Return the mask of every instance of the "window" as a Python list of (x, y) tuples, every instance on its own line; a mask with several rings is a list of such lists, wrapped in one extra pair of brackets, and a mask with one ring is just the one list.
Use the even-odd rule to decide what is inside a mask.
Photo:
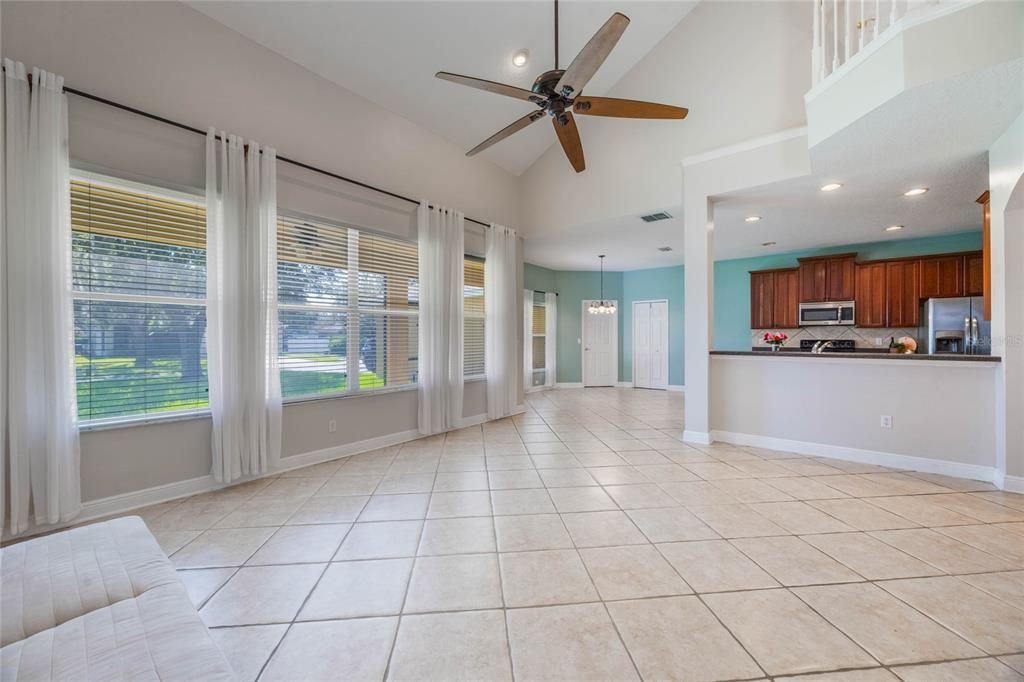
[(532, 319), (532, 386), (545, 386), (546, 374), (546, 306), (544, 293), (534, 291), (533, 296)]
[(142, 415), (194, 410), (208, 406), (205, 336), (206, 242), (205, 206), (196, 199), (130, 183), (77, 178), (71, 184), (72, 250), (75, 361), (79, 418), (83, 421), (103, 420)]
[[(282, 393), (285, 397), (326, 395), (414, 384), (417, 378), (418, 316), (418, 261), (416, 245), (351, 228), (280, 217), (278, 235), (279, 338)], [(349, 367), (358, 367), (359, 382), (350, 381)]]
[(484, 297), (484, 260), (466, 255), (464, 259), (464, 376), (468, 377), (484, 375), (485, 371), (485, 320)]

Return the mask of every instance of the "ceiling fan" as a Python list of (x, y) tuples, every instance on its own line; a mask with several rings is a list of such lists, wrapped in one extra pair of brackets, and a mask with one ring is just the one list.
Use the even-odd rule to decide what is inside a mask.
[(471, 149), (466, 155), (473, 156), (546, 116), (551, 117), (555, 131), (564, 152), (577, 174), (585, 169), (585, 159), (579, 134), (573, 114), (625, 118), (666, 119), (684, 119), (689, 111), (685, 108), (636, 100), (583, 96), (582, 90), (607, 58), (629, 24), (629, 18), (618, 12), (614, 13), (594, 35), (572, 62), (567, 69), (558, 69), (558, 0), (555, 0), (555, 68), (539, 75), (530, 90), (496, 82), (442, 71), (435, 74), (437, 78), (536, 104), (540, 109), (520, 118)]

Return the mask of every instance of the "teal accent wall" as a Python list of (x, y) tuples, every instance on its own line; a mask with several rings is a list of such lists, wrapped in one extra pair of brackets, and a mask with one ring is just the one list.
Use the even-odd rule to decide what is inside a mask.
[(714, 265), (714, 323), (713, 348), (717, 350), (750, 350), (750, 305), (749, 272), (755, 270), (790, 267), (796, 267), (798, 257), (850, 252), (856, 252), (858, 260), (870, 260), (963, 251), (979, 250), (983, 247), (981, 231), (924, 238), (857, 244), (818, 249), (797, 251), (752, 258), (716, 261)]
[[(750, 350), (750, 312), (749, 271), (796, 266), (798, 257), (857, 251), (859, 261), (982, 249), (981, 231), (934, 237), (858, 244), (774, 254), (760, 257), (717, 261), (714, 265), (714, 321), (713, 348), (720, 350)], [(674, 267), (605, 273), (605, 298), (620, 301), (619, 352), (620, 381), (632, 381), (632, 301), (665, 299), (669, 300), (669, 365), (670, 385), (684, 385), (684, 267)], [(557, 382), (577, 383), (582, 381), (580, 336), (582, 332), (582, 301), (599, 296), (599, 272), (557, 271), (527, 263), (524, 267), (524, 286), (529, 289), (558, 292)]]
[(669, 384), (674, 385), (684, 385), (684, 266), (670, 267), (630, 271), (623, 272), (623, 303), (620, 317), (623, 341), (622, 348), (621, 381), (632, 381), (632, 327), (633, 301), (668, 299), (669, 317)]

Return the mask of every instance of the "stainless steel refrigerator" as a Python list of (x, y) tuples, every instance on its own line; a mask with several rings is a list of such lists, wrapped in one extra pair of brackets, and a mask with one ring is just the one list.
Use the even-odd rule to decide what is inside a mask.
[(928, 299), (922, 303), (921, 345), (925, 345), (928, 354), (950, 354), (991, 355), (991, 323), (983, 319), (983, 297), (963, 297), (961, 298), (938, 298)]

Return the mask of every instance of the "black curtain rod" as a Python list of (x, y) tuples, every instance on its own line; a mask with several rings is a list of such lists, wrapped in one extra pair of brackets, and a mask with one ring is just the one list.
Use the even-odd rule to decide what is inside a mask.
[[(171, 119), (154, 114), (86, 92), (65, 86), (63, 89), (65, 93), (70, 94), (156, 121), (184, 130), (205, 136), (206, 131)], [(420, 201), (409, 197), (302, 162), (279, 155), (277, 159), (288, 164), (342, 181), (398, 199), (418, 205)], [(466, 216), (464, 220), (489, 228), (489, 223)]]

